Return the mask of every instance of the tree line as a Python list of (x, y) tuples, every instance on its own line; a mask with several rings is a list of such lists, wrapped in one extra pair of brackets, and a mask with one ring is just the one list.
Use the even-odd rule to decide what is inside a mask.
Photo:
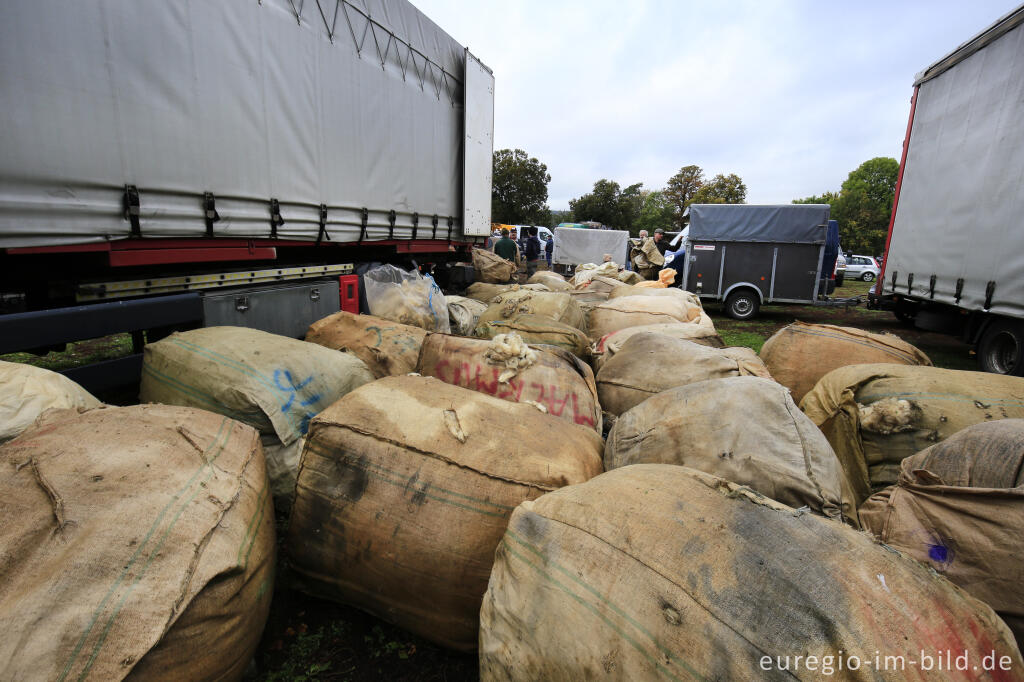
[[(627, 230), (635, 236), (641, 230), (682, 229), (688, 221), (683, 212), (692, 203), (746, 203), (747, 187), (737, 174), (718, 174), (709, 179), (699, 165), (685, 165), (659, 189), (646, 189), (641, 182), (622, 187), (618, 182), (604, 178), (596, 181), (591, 191), (569, 201), (569, 211), (552, 211), (548, 205), (548, 185), (551, 179), (545, 164), (520, 149), (494, 151), (492, 206), (492, 220), (499, 223), (556, 225), (562, 222), (595, 221), (616, 229)], [(895, 159), (880, 157), (865, 162), (851, 173), (838, 191), (800, 199), (794, 199), (792, 203), (825, 203), (831, 205), (831, 218), (838, 220), (844, 250), (877, 255), (883, 249), (893, 201), (898, 165)]]

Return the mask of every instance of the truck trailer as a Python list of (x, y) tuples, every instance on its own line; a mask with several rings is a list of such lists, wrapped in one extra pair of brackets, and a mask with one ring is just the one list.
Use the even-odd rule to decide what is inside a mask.
[(405, 0), (239, 0), (111, 3), (103, 1), (11, 0), (0, 5), (0, 137), (0, 353), (62, 349), (67, 342), (131, 331), (135, 354), (103, 366), (68, 373), (93, 391), (138, 375), (142, 345), (176, 329), (234, 323), (296, 336), (313, 320), (354, 303), (357, 274), (371, 263), (386, 262), (432, 270), (442, 284), (449, 264), (468, 260), (468, 248), (488, 236), (490, 221), (494, 80), (490, 69)]
[(869, 298), (869, 307), (893, 310), (899, 318), (922, 329), (956, 335), (976, 346), (979, 365), (984, 371), (1024, 376), (1024, 230), (1020, 229), (1024, 206), (1024, 5), (916, 75), (881, 275)]

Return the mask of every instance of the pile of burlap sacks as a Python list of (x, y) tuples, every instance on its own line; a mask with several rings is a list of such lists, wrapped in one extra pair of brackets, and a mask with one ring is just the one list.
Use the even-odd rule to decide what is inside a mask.
[(22, 432), (35, 406), (1, 419), (5, 518), (19, 518), (0, 533), (9, 578), (0, 589), (0, 660), (15, 677), (102, 676), (240, 677), (255, 648), (273, 590), (274, 512), (290, 515), (284, 542), (294, 586), (314, 595), (354, 605), (444, 646), (478, 652), (482, 679), (683, 678), (747, 679), (785, 673), (762, 667), (766, 657), (861, 655), (919, 657), (921, 651), (966, 650), (976, 663), (988, 654), (1019, 672), (1023, 608), (1019, 554), (1024, 540), (1024, 379), (936, 369), (920, 351), (897, 338), (826, 325), (790, 325), (760, 351), (725, 347), (698, 298), (676, 288), (638, 287), (598, 273), (576, 284), (546, 271), (524, 286), (474, 283), (464, 297), (445, 297), (451, 334), (372, 315), (336, 314), (312, 324), (304, 342), (231, 327), (180, 333), (146, 347), (141, 400), (155, 404), (124, 408), (102, 407), (65, 384), (53, 388), (57, 405)]

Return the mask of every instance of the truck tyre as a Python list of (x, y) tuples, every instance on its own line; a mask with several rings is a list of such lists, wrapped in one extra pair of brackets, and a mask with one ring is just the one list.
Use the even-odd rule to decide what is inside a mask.
[(760, 301), (756, 293), (748, 289), (742, 289), (732, 292), (727, 298), (725, 304), (725, 310), (726, 314), (734, 319), (741, 320), (746, 320), (755, 317), (759, 311)]
[(983, 333), (977, 347), (977, 352), (980, 368), (987, 372), (1016, 376), (1024, 376), (1024, 323), (1007, 320), (996, 320), (989, 325)]
[(868, 271), (863, 273), (861, 277), (861, 281), (870, 282), (874, 280), (875, 276), (873, 272)]

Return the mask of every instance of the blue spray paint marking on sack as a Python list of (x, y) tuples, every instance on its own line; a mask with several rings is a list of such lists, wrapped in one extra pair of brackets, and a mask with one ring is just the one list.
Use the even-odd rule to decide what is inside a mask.
[[(273, 379), (277, 388), (290, 394), (287, 401), (281, 408), (282, 412), (286, 414), (291, 411), (300, 390), (309, 384), (313, 379), (313, 374), (297, 384), (290, 371), (278, 369), (274, 371)], [(315, 414), (307, 410), (301, 417), (299, 428), (300, 433), (304, 435), (308, 432), (309, 422)], [(323, 397), (319, 394), (314, 394), (304, 400), (299, 400), (298, 407), (308, 407), (318, 402)], [(282, 384), (281, 380), (282, 374), (288, 384)]]
[(432, 299), (434, 290), (437, 289), (440, 294), (440, 290), (430, 275), (425, 275), (425, 279), (430, 280), (430, 286), (428, 294), (428, 308), (434, 321), (434, 326), (435, 330), (440, 330), (439, 321), (433, 307), (433, 303)]

